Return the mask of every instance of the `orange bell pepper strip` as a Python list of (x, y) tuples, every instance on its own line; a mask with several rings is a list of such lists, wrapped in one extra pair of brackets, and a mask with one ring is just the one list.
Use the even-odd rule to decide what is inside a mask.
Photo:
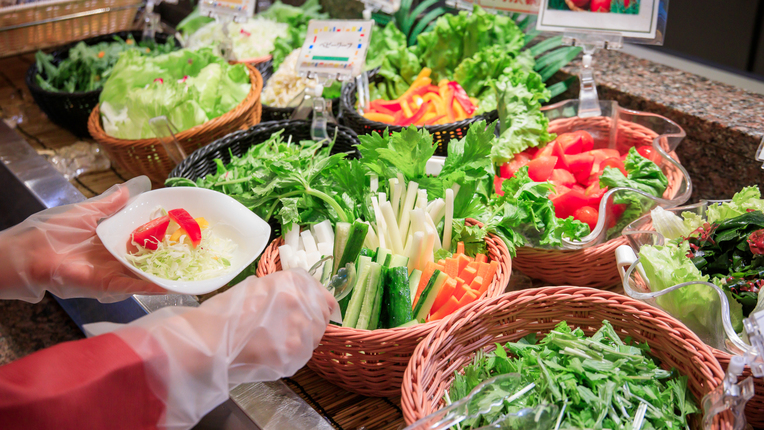
[(452, 88), (446, 86), (441, 87), (442, 91), (441, 96), (444, 102), (446, 109), (446, 115), (448, 119), (448, 122), (452, 122), (456, 121), (457, 116), (455, 111), (453, 107), (454, 103), (454, 94)]
[(405, 118), (411, 118), (413, 115), (413, 113), (410, 107), (407, 102), (403, 102), (401, 103), (402, 111), (403, 113)]
[(392, 115), (382, 113), (372, 112), (366, 112), (363, 116), (370, 121), (374, 121), (381, 122), (389, 124), (394, 124), (394, 116)]
[(452, 102), (452, 108), (454, 112), (455, 120), (456, 121), (460, 121), (465, 119), (469, 117), (467, 115), (466, 113), (454, 96), (454, 98)]
[(418, 74), (416, 79), (422, 78), (425, 77), (430, 77), (432, 71), (430, 68), (426, 67), (424, 67)]
[(445, 104), (444, 100), (440, 96), (440, 95), (433, 92), (429, 92), (423, 96), (423, 100), (432, 102), (435, 108), (438, 115), (446, 115), (446, 111)]
[(416, 124), (423, 118), (427, 111), (430, 105), (430, 102), (427, 102), (420, 106), (416, 113), (414, 113), (412, 117), (408, 118), (401, 122), (400, 126), (408, 126), (412, 124)]

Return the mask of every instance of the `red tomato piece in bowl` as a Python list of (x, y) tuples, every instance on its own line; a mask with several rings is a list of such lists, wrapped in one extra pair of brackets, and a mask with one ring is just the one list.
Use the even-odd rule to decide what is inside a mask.
[(135, 229), (131, 234), (131, 240), (150, 250), (156, 250), (159, 244), (164, 238), (170, 222), (170, 219), (167, 215), (150, 221)]
[(528, 174), (531, 179), (536, 182), (543, 182), (548, 180), (557, 162), (558, 157), (552, 156), (542, 156), (533, 160), (528, 163)]

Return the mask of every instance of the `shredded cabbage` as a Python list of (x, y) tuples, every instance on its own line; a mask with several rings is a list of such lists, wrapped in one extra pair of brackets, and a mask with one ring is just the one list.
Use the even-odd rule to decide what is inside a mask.
[(317, 84), (316, 80), (299, 77), (297, 74), (297, 63), (300, 53), (300, 49), (296, 49), (286, 57), (280, 66), (267, 82), (261, 96), (264, 104), (274, 107), (288, 107), (289, 102), (297, 96), (307, 88), (314, 88)]
[[(233, 44), (234, 55), (236, 59), (243, 60), (261, 57), (268, 55), (274, 50), (274, 42), (279, 37), (287, 37), (288, 24), (280, 23), (260, 17), (251, 19), (244, 23), (229, 23), (229, 34)], [(202, 27), (188, 38), (188, 48), (212, 47), (216, 55), (221, 55), (219, 47), (224, 37), (221, 23), (211, 22)]]
[(203, 229), (201, 243), (195, 248), (185, 242), (185, 236), (181, 236), (178, 243), (171, 243), (167, 234), (156, 250), (152, 251), (133, 242), (139, 250), (136, 254), (126, 254), (126, 259), (133, 265), (146, 273), (170, 280), (191, 281), (198, 281), (213, 278), (223, 274), (231, 269), (231, 259), (237, 247), (233, 241), (212, 234), (212, 228)]

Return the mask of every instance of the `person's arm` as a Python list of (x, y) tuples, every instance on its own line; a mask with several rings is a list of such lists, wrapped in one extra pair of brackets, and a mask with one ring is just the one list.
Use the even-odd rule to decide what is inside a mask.
[[(4, 430), (29, 429), (84, 430), (89, 429), (132, 430), (155, 429), (164, 411), (164, 403), (149, 388), (143, 357), (138, 356), (118, 335), (106, 334), (89, 339), (64, 343), (35, 353), (4, 366), (0, 367), (0, 422)], [(156, 348), (153, 360), (162, 360), (162, 351)]]
[(0, 368), (0, 429), (54, 429), (58, 430), (170, 428), (174, 430), (190, 429), (206, 414), (228, 398), (229, 389), (241, 383), (273, 380), (293, 374), (307, 363), (326, 329), (332, 309), (338, 306), (332, 295), (303, 270), (290, 270), (276, 273), (263, 278), (250, 277), (229, 290), (206, 301), (197, 308), (165, 307), (125, 326), (107, 323), (89, 325), (90, 332), (102, 332), (117, 327), (116, 331), (87, 340), (67, 343), (42, 351)]

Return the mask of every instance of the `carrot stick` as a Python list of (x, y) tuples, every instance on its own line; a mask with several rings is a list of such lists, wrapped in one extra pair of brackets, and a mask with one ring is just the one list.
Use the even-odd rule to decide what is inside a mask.
[(460, 308), (466, 305), (475, 301), (479, 296), (476, 292), (475, 292), (471, 290), (465, 293), (463, 297), (459, 300), (458, 304), (458, 308)]
[(431, 309), (431, 314), (435, 312), (448, 301), (449, 298), (453, 296), (454, 291), (457, 286), (457, 282), (454, 278), (449, 278), (446, 282), (436, 298)]
[(469, 259), (466, 255), (462, 254), (460, 254), (458, 258), (458, 273), (462, 273), (462, 272), (466, 266), (470, 263)]
[(443, 271), (443, 266), (441, 266), (432, 262), (427, 262), (419, 283), (415, 297), (414, 303), (412, 305), (412, 309), (415, 305), (419, 298), (433, 274), (435, 270), (439, 270)]
[(457, 245), (457, 249), (456, 253), (459, 254), (464, 254), (465, 250), (464, 243), (462, 242), (458, 242)]
[(456, 280), (456, 287), (453, 293), (453, 295), (457, 300), (461, 298), (466, 291), (470, 288), (468, 283), (465, 283), (462, 279), (457, 277)]
[(476, 292), (479, 292), (482, 287), (483, 283), (484, 283), (482, 278), (478, 276), (478, 277), (473, 278), (475, 279), (470, 283), (470, 289)]
[(430, 321), (437, 320), (449, 315), (459, 308), (458, 300), (455, 297), (451, 296), (445, 304), (439, 309), (435, 313), (431, 314), (429, 319)]
[(475, 257), (475, 261), (481, 263), (486, 263), (487, 261), (487, 256), (484, 254), (477, 254)]
[(483, 278), (484, 280), (488, 279), (492, 280), (495, 273), (497, 269), (498, 264), (496, 261), (492, 261), (489, 263), (484, 263), (479, 267), (477, 275)]
[(445, 271), (450, 277), (455, 278), (458, 276), (458, 259), (456, 258), (447, 258), (444, 267), (445, 267)]
[(464, 280), (465, 283), (469, 285), (477, 275), (477, 271), (476, 268), (468, 266), (461, 272), (459, 277)]

